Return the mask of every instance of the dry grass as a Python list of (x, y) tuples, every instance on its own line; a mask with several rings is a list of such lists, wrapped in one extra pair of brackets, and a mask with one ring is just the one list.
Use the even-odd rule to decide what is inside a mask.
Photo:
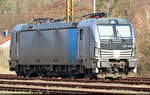
[(149, 0), (145, 0), (141, 1), (142, 0), (137, 0), (136, 4), (135, 2), (132, 9), (131, 21), (133, 25), (135, 32), (136, 39), (137, 43), (136, 42), (137, 48), (137, 57), (139, 60), (139, 65), (137, 69), (139, 77), (140, 76), (150, 76), (149, 72), (150, 70), (150, 23), (149, 25), (150, 21), (150, 5), (149, 7), (150, 2)]

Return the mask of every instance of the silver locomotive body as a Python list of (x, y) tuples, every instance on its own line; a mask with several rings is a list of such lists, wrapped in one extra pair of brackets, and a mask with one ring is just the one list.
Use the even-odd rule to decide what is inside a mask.
[[(81, 43), (79, 38), (80, 36), (78, 32), (77, 23), (52, 22), (46, 22), (48, 23), (36, 24), (31, 24), (33, 25), (28, 24), (24, 24), (18, 25), (14, 28), (12, 32), (11, 45), (10, 51), (11, 53), (10, 58), (11, 56), (10, 65), (10, 70), (15, 71), (16, 71), (17, 75), (30, 76), (60, 76), (66, 77), (71, 76), (84, 76), (85, 73), (88, 72), (92, 73), (92, 69), (91, 63), (95, 61), (94, 57), (92, 57), (92, 53), (91, 51), (93, 47), (93, 46), (89, 44), (94, 42), (91, 42), (93, 38), (92, 33), (88, 28), (85, 35), (85, 32), (82, 36), (86, 37), (87, 39), (82, 42)], [(82, 43), (87, 47), (82, 48), (78, 45)], [(97, 58), (96, 61), (98, 61)]]
[[(54, 22), (47, 22), (39, 24), (21, 24), (16, 26), (12, 31), (11, 43), (10, 50), (10, 71), (16, 71), (17, 75), (24, 76), (58, 76), (67, 77), (78, 76), (76, 77), (87, 76), (94, 77), (99, 74), (103, 75), (120, 73), (122, 74), (127, 73), (132, 70), (137, 66), (137, 62), (135, 58), (135, 48), (136, 50), (134, 34), (131, 24), (126, 19), (110, 18), (101, 18), (99, 19), (89, 19), (83, 20), (78, 23)], [(125, 37), (121, 37), (124, 32)], [(131, 34), (126, 34), (125, 30), (126, 31)], [(121, 28), (119, 26), (123, 26), (123, 29)], [(126, 36), (131, 36), (127, 38)], [(120, 31), (124, 31), (120, 33)], [(119, 36), (117, 35), (122, 34)]]

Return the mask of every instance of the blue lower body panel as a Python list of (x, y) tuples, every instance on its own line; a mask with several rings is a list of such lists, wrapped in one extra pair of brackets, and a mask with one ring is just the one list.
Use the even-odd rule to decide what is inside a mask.
[(77, 63), (77, 29), (68, 29), (68, 62), (69, 64), (73, 64)]

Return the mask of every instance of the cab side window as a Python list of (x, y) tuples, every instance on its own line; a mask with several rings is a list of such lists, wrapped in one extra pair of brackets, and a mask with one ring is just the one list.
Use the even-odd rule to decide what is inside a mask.
[(80, 29), (80, 40), (83, 40), (83, 29)]
[(16, 44), (18, 41), (18, 36), (19, 36), (17, 32), (16, 34)]

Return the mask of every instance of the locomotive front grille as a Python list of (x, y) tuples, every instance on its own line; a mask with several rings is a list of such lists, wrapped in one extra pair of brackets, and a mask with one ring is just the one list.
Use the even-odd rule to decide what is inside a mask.
[(110, 58), (114, 59), (119, 58), (119, 59), (130, 58), (132, 54), (132, 49), (128, 50), (105, 50), (101, 49), (101, 57), (104, 58)]

